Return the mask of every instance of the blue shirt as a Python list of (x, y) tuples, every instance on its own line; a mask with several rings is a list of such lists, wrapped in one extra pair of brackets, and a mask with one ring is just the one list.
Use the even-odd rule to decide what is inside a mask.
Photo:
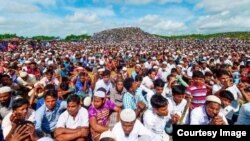
[(136, 110), (137, 106), (137, 103), (140, 101), (144, 102), (146, 101), (142, 99), (145, 99), (141, 96), (143, 95), (136, 95), (138, 94), (134, 95), (130, 94), (132, 93), (126, 92), (123, 97), (123, 108), (126, 109), (131, 109)]
[(36, 130), (42, 131), (46, 133), (52, 133), (54, 130), (56, 126), (56, 124), (61, 113), (65, 110), (67, 105), (65, 101), (63, 101), (61, 102), (57, 101), (56, 105), (52, 111), (47, 108), (45, 104), (42, 105), (35, 113), (35, 126)]

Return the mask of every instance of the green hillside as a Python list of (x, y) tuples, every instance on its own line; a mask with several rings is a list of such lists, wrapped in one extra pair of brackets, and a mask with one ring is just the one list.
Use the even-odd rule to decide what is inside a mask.
[(162, 37), (160, 38), (171, 39), (203, 39), (220, 38), (224, 38), (241, 39), (250, 39), (250, 32), (225, 32), (227, 33), (223, 33), (207, 34), (198, 34), (184, 35), (172, 36), (156, 35), (157, 36)]

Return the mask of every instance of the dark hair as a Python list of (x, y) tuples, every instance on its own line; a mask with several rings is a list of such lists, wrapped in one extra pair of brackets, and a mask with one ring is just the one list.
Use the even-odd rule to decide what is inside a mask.
[(101, 141), (116, 141), (112, 138), (106, 137), (101, 139), (99, 140)]
[(1, 75), (1, 79), (5, 77), (10, 78), (10, 76), (6, 74), (2, 74), (4, 75)]
[(138, 81), (136, 82), (141, 81), (143, 80), (142, 76), (138, 75), (135, 76), (135, 81)]
[(63, 82), (60, 84), (60, 88), (65, 91), (69, 89), (69, 86), (67, 82)]
[(171, 75), (173, 73), (177, 73), (178, 72), (176, 68), (172, 68), (171, 71)]
[(19, 99), (14, 100), (12, 106), (12, 110), (15, 110), (20, 107), (26, 104), (30, 105), (29, 104), (29, 101), (27, 99), (21, 98), (17, 98)]
[(204, 78), (204, 76), (202, 72), (200, 71), (195, 71), (193, 72), (193, 76), (191, 77), (195, 78), (194, 77), (198, 78), (196, 77), (200, 78)]
[(161, 79), (156, 79), (154, 82), (154, 86), (157, 87), (164, 87), (165, 84), (163, 80)]
[(97, 91), (101, 91), (105, 93), (106, 95), (107, 91), (105, 88), (101, 87), (97, 89)]
[(226, 98), (231, 101), (235, 100), (234, 99), (234, 96), (233, 95), (230, 91), (226, 90), (222, 91), (221, 91), (219, 95), (221, 96), (219, 97), (223, 97)]
[(206, 73), (205, 71), (205, 76), (213, 76), (213, 74), (211, 72), (207, 71)]
[(124, 87), (125, 87), (128, 92), (131, 87), (134, 81), (132, 78), (126, 78), (124, 81)]
[(165, 98), (161, 95), (154, 94), (151, 99), (150, 101), (152, 106), (152, 107), (157, 109), (165, 106), (168, 105), (168, 102), (166, 98)]
[(148, 75), (152, 73), (153, 72), (157, 72), (153, 69), (148, 70), (148, 74), (147, 72)]
[(46, 99), (47, 96), (50, 96), (57, 99), (58, 98), (57, 91), (57, 90), (50, 89), (46, 91), (45, 90), (44, 98)]
[(172, 74), (171, 74), (167, 76), (167, 81), (170, 81), (170, 78), (173, 77), (177, 77)]
[(223, 75), (225, 75), (230, 76), (230, 75), (226, 70), (222, 69), (220, 69), (219, 71), (218, 69), (217, 76), (216, 74), (217, 78), (218, 78), (222, 76)]
[(103, 73), (103, 76), (110, 76), (111, 72), (109, 70), (105, 70)]
[(175, 85), (172, 89), (172, 93), (178, 95), (184, 95), (185, 91), (185, 87), (181, 85)]
[(75, 103), (80, 104), (80, 97), (79, 96), (75, 94), (70, 94), (72, 95), (69, 95), (67, 100), (67, 104), (70, 102), (77, 102)]

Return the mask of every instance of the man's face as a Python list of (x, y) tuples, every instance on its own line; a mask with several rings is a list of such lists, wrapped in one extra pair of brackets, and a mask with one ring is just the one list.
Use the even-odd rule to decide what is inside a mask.
[(194, 77), (193, 80), (194, 84), (197, 86), (203, 83), (204, 82), (204, 78), (196, 77)]
[(5, 104), (9, 102), (10, 98), (10, 93), (4, 93), (0, 94), (0, 103), (4, 105)]
[(69, 102), (67, 105), (67, 109), (70, 115), (74, 117), (75, 116), (76, 116), (80, 107), (80, 106), (81, 105), (76, 102)]
[(154, 71), (152, 72), (151, 73), (149, 77), (153, 80), (154, 80), (156, 76), (156, 72)]
[(124, 86), (123, 87), (123, 82), (119, 82), (116, 84), (117, 88), (118, 91), (122, 91)]
[(132, 131), (134, 127), (135, 121), (131, 122), (125, 122), (121, 121), (123, 132), (124, 130), (125, 136), (129, 136), (129, 135)]
[(10, 86), (12, 83), (11, 79), (7, 77), (3, 77), (1, 80), (3, 85), (6, 86)]
[(25, 119), (26, 116), (28, 112), (28, 109), (29, 105), (27, 104), (25, 104), (15, 110), (14, 112), (18, 115), (19, 119)]
[(156, 109), (156, 114), (160, 116), (167, 116), (169, 111), (168, 110), (168, 106), (167, 105), (163, 107), (161, 107)]
[(221, 107), (220, 104), (212, 102), (210, 102), (206, 104), (206, 107), (207, 113), (210, 117), (214, 117), (218, 115), (219, 112)]
[(105, 101), (104, 98), (102, 98), (94, 96), (93, 101), (94, 107), (98, 109), (99, 108), (101, 108)]
[(230, 77), (227, 75), (221, 75), (223, 76), (219, 77), (219, 81), (220, 81), (222, 85), (224, 85), (230, 81)]
[(110, 79), (110, 76), (108, 75), (104, 76), (103, 75), (103, 79), (105, 83), (108, 83)]
[(162, 94), (163, 90), (163, 87), (156, 86), (155, 89), (156, 94)]
[(45, 102), (46, 106), (49, 110), (53, 110), (56, 105), (56, 103), (57, 99), (51, 96), (47, 96), (45, 99)]
[(175, 94), (173, 94), (173, 99), (177, 105), (178, 104), (181, 103), (182, 99), (183, 100), (185, 96), (184, 94), (179, 95)]

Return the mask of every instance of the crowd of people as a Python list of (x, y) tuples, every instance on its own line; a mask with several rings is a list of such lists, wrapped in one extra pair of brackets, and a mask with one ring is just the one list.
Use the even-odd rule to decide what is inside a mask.
[(89, 40), (78, 42), (67, 42), (59, 41), (41, 42), (21, 40), (9, 41), (0, 41), (1, 56), (0, 61), (0, 117), (2, 140), (9, 141), (50, 141), (54, 140), (63, 141), (148, 141), (172, 141), (173, 125), (250, 125), (250, 40), (224, 39), (195, 40), (188, 39), (176, 40), (149, 40), (131, 43), (127, 42), (104, 42), (100, 40)]

